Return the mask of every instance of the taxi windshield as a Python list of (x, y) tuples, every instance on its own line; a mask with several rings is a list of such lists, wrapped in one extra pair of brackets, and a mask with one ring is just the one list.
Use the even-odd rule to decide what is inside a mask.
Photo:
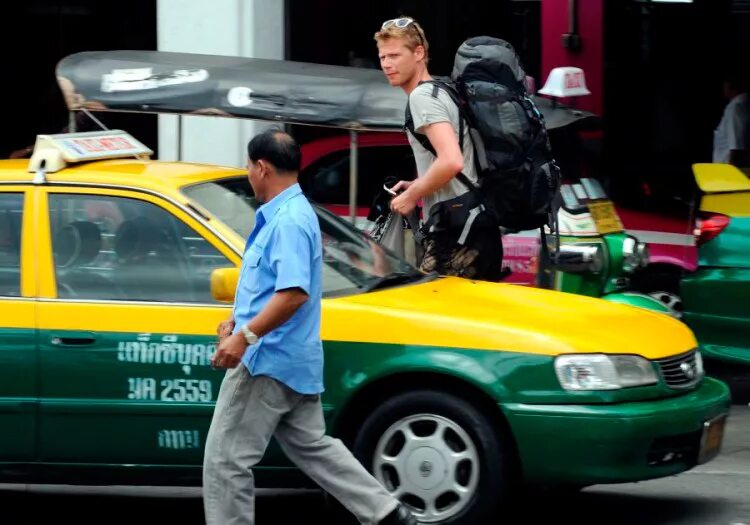
[[(365, 234), (337, 216), (317, 205), (313, 205), (320, 224), (323, 247), (323, 291), (325, 296), (332, 296), (366, 292), (406, 283), (415, 282), (429, 277), (370, 239)], [(246, 178), (231, 178), (202, 183), (183, 188), (182, 192), (246, 239), (249, 235), (255, 222), (255, 210), (261, 205), (252, 194)]]

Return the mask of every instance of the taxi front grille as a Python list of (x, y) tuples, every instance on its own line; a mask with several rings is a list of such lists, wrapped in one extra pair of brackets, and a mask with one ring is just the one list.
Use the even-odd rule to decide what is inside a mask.
[(674, 388), (686, 388), (694, 385), (702, 379), (702, 367), (698, 364), (697, 350), (693, 350), (687, 353), (655, 361), (658, 365), (663, 379), (668, 386)]

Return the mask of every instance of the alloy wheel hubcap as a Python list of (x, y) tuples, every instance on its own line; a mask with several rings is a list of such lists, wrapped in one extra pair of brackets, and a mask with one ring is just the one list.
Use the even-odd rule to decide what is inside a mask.
[(433, 414), (418, 414), (401, 419), (390, 426), (377, 442), (372, 466), (376, 477), (397, 499), (409, 507), (421, 523), (431, 523), (445, 520), (457, 515), (470, 503), (475, 494), (478, 485), (480, 464), (477, 449), (472, 439), (461, 426), (449, 419)]

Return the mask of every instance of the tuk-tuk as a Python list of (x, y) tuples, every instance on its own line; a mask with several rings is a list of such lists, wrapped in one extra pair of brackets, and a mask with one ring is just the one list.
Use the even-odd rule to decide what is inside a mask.
[[(601, 131), (601, 118), (592, 113), (582, 111), (560, 104), (557, 99), (589, 95), (583, 70), (572, 67), (553, 68), (539, 93), (552, 98), (535, 97), (536, 103), (545, 114), (554, 154), (561, 167), (563, 178), (561, 190), (562, 204), (558, 216), (560, 247), (556, 247), (551, 236), (547, 236), (547, 246), (542, 246), (542, 252), (552, 255), (540, 257), (540, 267), (537, 277), (537, 285), (562, 291), (590, 296), (679, 316), (679, 312), (648, 294), (635, 291), (631, 285), (631, 275), (649, 265), (649, 254), (647, 245), (631, 235), (627, 234), (615, 207), (601, 184), (583, 158), (586, 157), (579, 134)], [(560, 115), (572, 115), (562, 120)]]
[(538, 276), (539, 285), (562, 291), (602, 298), (611, 301), (649, 309), (679, 317), (679, 313), (653, 297), (630, 289), (630, 275), (649, 264), (648, 246), (626, 233), (612, 203), (597, 180), (583, 178), (573, 184), (564, 184), (561, 189), (563, 205), (558, 215), (561, 240), (559, 249), (556, 254), (548, 236), (547, 250), (553, 259), (542, 258), (543, 263)]

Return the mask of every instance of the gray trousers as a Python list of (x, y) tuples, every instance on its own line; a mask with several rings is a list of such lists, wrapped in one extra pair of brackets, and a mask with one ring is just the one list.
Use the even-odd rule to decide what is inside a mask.
[(203, 473), (203, 497), (207, 525), (252, 525), (254, 521), (254, 477), (251, 469), (261, 460), (272, 436), (276, 438), (285, 454), (303, 471), (326, 491), (338, 500), (364, 524), (376, 524), (396, 508), (398, 502), (353, 456), (340, 440), (325, 435), (325, 426), (320, 396), (299, 394), (283, 384), (267, 376), (251, 376), (244, 365), (240, 364), (236, 368), (228, 370), (222, 383), (206, 443)]

